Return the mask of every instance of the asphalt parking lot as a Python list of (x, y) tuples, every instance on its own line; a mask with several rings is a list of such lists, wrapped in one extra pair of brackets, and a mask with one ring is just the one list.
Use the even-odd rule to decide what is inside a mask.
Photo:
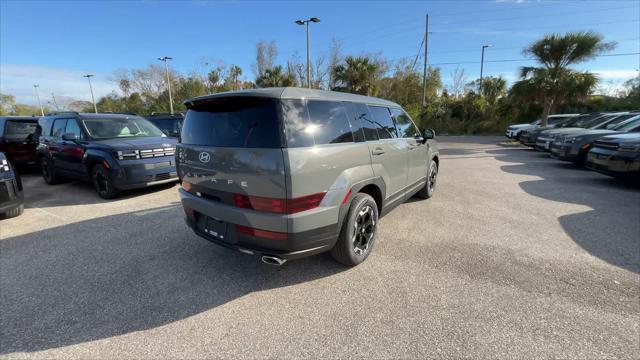
[(357, 268), (344, 268), (325, 255), (291, 262), (280, 268), (262, 264), (257, 258), (220, 248), (192, 234), (184, 224), (175, 185), (130, 193), (113, 201), (100, 200), (88, 185), (71, 183), (48, 187), (37, 174), (25, 175), (26, 209), (22, 216), (0, 222), (0, 356), (10, 358), (156, 358), (160, 357), (215, 358), (384, 358), (451, 357), (492, 358), (637, 358), (640, 340), (640, 188), (554, 160), (532, 150), (497, 146), (502, 137), (440, 137), (441, 167), (437, 194), (430, 200), (411, 200), (381, 219), (377, 243), (371, 257)]

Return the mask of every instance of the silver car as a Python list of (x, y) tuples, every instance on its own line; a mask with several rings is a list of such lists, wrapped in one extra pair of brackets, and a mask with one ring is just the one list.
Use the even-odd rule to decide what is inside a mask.
[(341, 263), (352, 266), (365, 260), (373, 248), (380, 216), (414, 195), (429, 199), (434, 193), (439, 163), (438, 151), (432, 129), (420, 132), (412, 120), (398, 104), (382, 99), (344, 93), (295, 88), (268, 88), (215, 94), (185, 101), (187, 111), (176, 156), (178, 173), (182, 183), (180, 194), (188, 225), (200, 236), (215, 243), (249, 254), (259, 255), (265, 263), (281, 265), (288, 260), (328, 251)]

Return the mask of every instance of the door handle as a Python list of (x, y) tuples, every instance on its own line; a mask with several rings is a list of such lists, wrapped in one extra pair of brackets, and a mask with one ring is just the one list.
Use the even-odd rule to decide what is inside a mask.
[(372, 155), (381, 155), (385, 153), (385, 151), (381, 148), (376, 148), (371, 151)]

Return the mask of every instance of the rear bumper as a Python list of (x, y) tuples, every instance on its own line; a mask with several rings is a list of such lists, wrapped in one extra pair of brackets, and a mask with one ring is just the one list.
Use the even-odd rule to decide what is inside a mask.
[(631, 177), (635, 178), (640, 177), (640, 154), (636, 153), (615, 151), (600, 149), (595, 150), (597, 151), (589, 151), (586, 167), (593, 170), (607, 175), (619, 177)]
[[(305, 257), (330, 250), (334, 245), (338, 236), (339, 227), (340, 207), (323, 207), (292, 215), (275, 214), (259, 212), (253, 210), (241, 209), (208, 199), (199, 197), (179, 188), (179, 193), (183, 207), (186, 213), (193, 213), (186, 216), (186, 223), (196, 234), (205, 239), (219, 245), (253, 255), (271, 255), (290, 260)], [(278, 240), (245, 234), (236, 231), (236, 225), (262, 230), (282, 233), (286, 233), (286, 238)], [(216, 236), (205, 231), (204, 226), (207, 218), (221, 220), (224, 224), (224, 237)]]
[(178, 177), (175, 165), (175, 158), (171, 156), (148, 159), (119, 161), (118, 166), (111, 169), (114, 181), (114, 185), (119, 189), (129, 189), (140, 188), (174, 182), (178, 181)]

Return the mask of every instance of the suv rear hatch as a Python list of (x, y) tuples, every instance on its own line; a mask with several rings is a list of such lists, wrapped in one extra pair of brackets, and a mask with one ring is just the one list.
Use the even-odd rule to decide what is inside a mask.
[[(280, 104), (278, 99), (243, 96), (219, 97), (189, 104), (177, 153), (178, 173), (182, 181), (187, 181), (192, 187), (192, 193), (198, 193), (201, 197), (233, 206), (247, 207), (274, 213), (279, 213), (286, 197), (285, 163), (283, 158), (280, 115)], [(261, 201), (261, 198), (282, 199), (282, 201)]]

